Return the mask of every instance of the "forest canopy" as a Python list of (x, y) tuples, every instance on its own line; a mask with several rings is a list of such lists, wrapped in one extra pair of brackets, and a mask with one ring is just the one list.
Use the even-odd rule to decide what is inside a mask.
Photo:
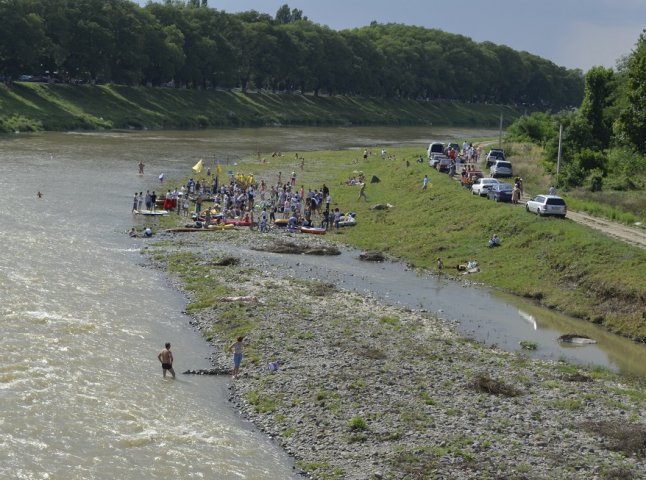
[(337, 31), (313, 22), (300, 10), (284, 5), (272, 16), (254, 11), (232, 14), (208, 7), (206, 0), (167, 0), (163, 3), (148, 3), (144, 8), (128, 0), (0, 0), (0, 16), (4, 24), (0, 32), (0, 74), (3, 80), (36, 79), (74, 83), (110, 82), (120, 84), (177, 87), (197, 89), (238, 88), (290, 93), (363, 96), (377, 98), (402, 98), (420, 100), (454, 100), (466, 102), (511, 104), (555, 110), (581, 104), (584, 88), (582, 71), (562, 68), (543, 58), (489, 42), (477, 43), (464, 36), (433, 29), (397, 24), (373, 24), (361, 28)]

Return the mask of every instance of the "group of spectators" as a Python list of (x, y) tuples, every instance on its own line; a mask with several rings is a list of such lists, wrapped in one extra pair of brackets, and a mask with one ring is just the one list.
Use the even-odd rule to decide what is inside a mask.
[(201, 217), (202, 203), (206, 201), (213, 201), (213, 207), (209, 209), (209, 216), (220, 221), (227, 219), (239, 219), (254, 223), (254, 210), (260, 210), (267, 216), (266, 220), (274, 221), (278, 218), (288, 219), (299, 225), (312, 225), (314, 216), (318, 214), (322, 216), (328, 216), (331, 200), (330, 190), (325, 183), (320, 189), (309, 189), (305, 191), (303, 184), (299, 189), (295, 184), (295, 173), (292, 173), (287, 182), (283, 183), (281, 173), (275, 185), (268, 186), (265, 181), (255, 182), (240, 181), (231, 175), (227, 184), (218, 185), (217, 179), (213, 181), (210, 189), (206, 189), (206, 183), (203, 179), (196, 181), (190, 179), (187, 185), (178, 194), (182, 196), (184, 189), (195, 202), (195, 217)]

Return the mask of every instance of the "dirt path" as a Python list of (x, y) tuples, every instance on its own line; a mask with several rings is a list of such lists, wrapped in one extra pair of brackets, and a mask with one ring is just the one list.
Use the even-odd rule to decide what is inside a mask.
[(571, 220), (581, 224), (586, 225), (594, 229), (602, 232), (612, 237), (642, 248), (646, 248), (646, 230), (631, 227), (604, 219), (591, 216), (585, 213), (573, 211), (568, 211), (567, 216)]
[[(636, 227), (632, 227), (605, 219), (592, 216), (588, 214), (568, 209), (567, 214), (567, 218), (577, 223), (588, 226), (609, 236), (641, 248), (646, 248), (646, 229), (641, 229)], [(523, 208), (527, 200), (532, 197), (524, 195), (520, 204)]]

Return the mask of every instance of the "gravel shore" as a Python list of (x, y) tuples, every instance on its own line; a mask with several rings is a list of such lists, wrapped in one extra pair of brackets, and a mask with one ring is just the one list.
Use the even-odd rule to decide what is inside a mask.
[[(536, 479), (646, 478), (646, 397), (643, 381), (623, 379), (601, 368), (588, 369), (561, 362), (533, 361), (519, 354), (500, 351), (460, 337), (453, 325), (426, 312), (407, 310), (381, 303), (374, 298), (338, 289), (335, 285), (289, 278), (281, 269), (242, 255), (232, 258), (223, 253), (223, 245), (234, 245), (239, 249), (266, 248), (284, 240), (316, 252), (327, 243), (323, 237), (275, 232), (266, 235), (243, 230), (212, 233), (163, 234), (147, 251), (155, 266), (166, 269), (175, 286), (187, 293), (192, 323), (215, 348), (214, 369), (229, 368), (232, 360), (226, 349), (236, 332), (245, 331), (247, 344), (240, 379), (231, 381), (231, 403), (292, 455), (305, 475), (319, 479), (411, 479), (434, 478), (461, 479), (503, 478)], [(193, 279), (200, 277), (199, 285), (208, 285), (212, 301), (206, 302)], [(279, 361), (278, 371), (270, 372), (266, 364)], [(190, 270), (176, 266), (191, 261)]]

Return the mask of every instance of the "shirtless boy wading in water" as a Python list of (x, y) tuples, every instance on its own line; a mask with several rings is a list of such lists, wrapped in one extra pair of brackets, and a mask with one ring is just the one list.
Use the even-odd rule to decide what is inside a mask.
[(161, 350), (159, 354), (158, 353), (158, 358), (162, 365), (163, 371), (163, 377), (166, 378), (166, 372), (169, 371), (174, 379), (175, 378), (175, 374), (174, 370), (172, 366), (173, 360), (173, 356), (170, 350), (171, 344), (166, 342), (165, 349)]

